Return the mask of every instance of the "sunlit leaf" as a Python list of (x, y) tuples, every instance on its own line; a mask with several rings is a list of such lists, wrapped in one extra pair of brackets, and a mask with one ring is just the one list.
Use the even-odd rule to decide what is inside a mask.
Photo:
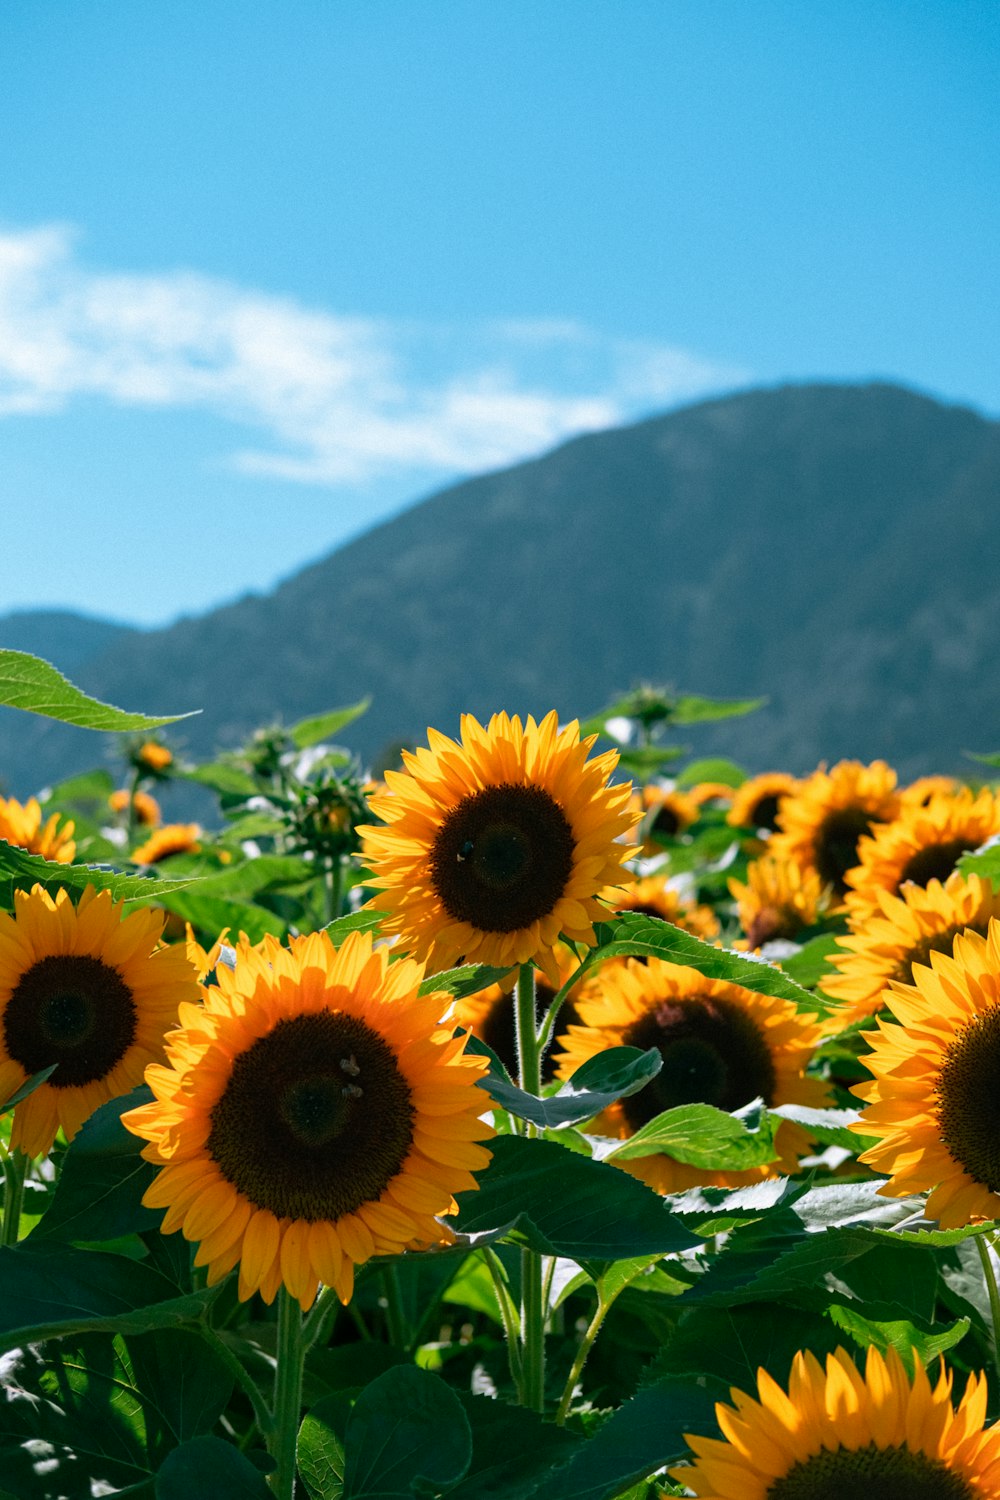
[(697, 785), (702, 782), (713, 782), (737, 788), (747, 780), (747, 772), (740, 766), (734, 762), (725, 758), (705, 758), (690, 763), (679, 772), (676, 779), (679, 787), (685, 788)]
[(94, 730), (116, 732), (143, 731), (190, 717), (191, 713), (155, 716), (126, 712), (87, 696), (48, 662), (26, 653), (5, 649), (0, 651), (0, 705), (17, 708), (55, 719), (65, 723)]
[(88, 886), (110, 890), (114, 899), (130, 901), (148, 900), (190, 885), (196, 877), (170, 879), (127, 874), (103, 865), (67, 864), (49, 861), (0, 839), (0, 874), (13, 880), (16, 886), (25, 887), (38, 883), (51, 890), (67, 887), (80, 892)]
[(629, 1047), (615, 1047), (588, 1059), (556, 1093), (546, 1098), (538, 1098), (521, 1090), (501, 1076), (490, 1075), (482, 1085), (499, 1106), (522, 1118), (545, 1128), (574, 1124), (590, 1119), (618, 1099), (639, 1092), (662, 1068), (662, 1056), (656, 1048), (643, 1051)]
[(419, 994), (424, 995), (440, 991), (459, 999), (472, 995), (503, 979), (512, 972), (510, 967), (497, 967), (486, 965), (467, 965), (428, 976), (420, 986)]
[(779, 1153), (774, 1141), (781, 1121), (761, 1107), (759, 1102), (735, 1114), (729, 1114), (705, 1103), (675, 1107), (659, 1115), (625, 1140), (614, 1144), (604, 1155), (603, 1160), (622, 1160), (639, 1158), (661, 1152), (681, 1162), (709, 1170), (747, 1170), (774, 1161)]
[(288, 733), (294, 744), (301, 749), (313, 746), (335, 735), (366, 712), (372, 700), (367, 697), (354, 704), (331, 711), (325, 714), (303, 719), (289, 729)]
[(46, 1068), (39, 1071), (26, 1080), (4, 1104), (0, 1105), (0, 1116), (7, 1114), (49, 1079), (59, 1063), (54, 1063)]

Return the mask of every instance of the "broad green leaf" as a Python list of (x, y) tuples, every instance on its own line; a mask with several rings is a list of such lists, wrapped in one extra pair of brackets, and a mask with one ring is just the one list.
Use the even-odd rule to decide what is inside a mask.
[(24, 1082), (6, 1102), (0, 1105), (0, 1116), (7, 1114), (49, 1079), (59, 1063), (55, 1063), (33, 1075)]
[(344, 1492), (345, 1436), (351, 1409), (350, 1401), (343, 1395), (337, 1394), (323, 1399), (312, 1406), (301, 1423), (297, 1440), (297, 1464), (300, 1475), (311, 1500), (340, 1500)]
[(660, 771), (687, 753), (687, 746), (651, 745), (649, 746), (624, 746), (619, 749), (618, 764), (620, 770), (626, 772), (642, 781), (646, 781), (653, 777)]
[(662, 1068), (662, 1056), (656, 1048), (645, 1051), (630, 1047), (615, 1047), (588, 1059), (556, 1093), (546, 1098), (538, 1098), (523, 1091), (503, 1077), (492, 1073), (481, 1084), (498, 1105), (521, 1118), (549, 1129), (578, 1123), (590, 1119), (621, 1097), (627, 1097), (641, 1090)]
[(715, 721), (749, 714), (764, 706), (769, 701), (766, 697), (744, 700), (714, 699), (690, 695), (685, 695), (674, 699), (670, 720), (672, 724), (689, 725), (702, 722)]
[(546, 1500), (614, 1500), (628, 1487), (667, 1464), (683, 1458), (689, 1452), (684, 1433), (716, 1434), (712, 1395), (688, 1381), (664, 1381), (642, 1390), (612, 1414), (590, 1439), (581, 1443), (567, 1463), (549, 1473), (539, 1494)]
[(17, 708), (55, 719), (65, 723), (99, 731), (123, 732), (148, 730), (189, 717), (191, 713), (157, 716), (126, 712), (87, 696), (49, 663), (32, 655), (12, 650), (0, 650), (0, 705)]
[(254, 858), (246, 859), (199, 878), (198, 891), (200, 895), (237, 901), (248, 900), (266, 891), (306, 883), (316, 878), (316, 866), (310, 862), (293, 856), (263, 854)]
[(411, 1500), (418, 1487), (426, 1494), (450, 1489), (466, 1474), (472, 1458), (472, 1438), (469, 1423), (458, 1397), (439, 1377), (413, 1367), (399, 1366), (379, 1377), (362, 1391), (348, 1421), (345, 1439), (344, 1500)]
[(601, 945), (588, 956), (587, 968), (607, 957), (635, 955), (659, 958), (672, 963), (692, 967), (707, 977), (726, 980), (756, 992), (785, 999), (814, 1012), (817, 1004), (812, 996), (781, 971), (764, 961), (726, 949), (720, 949), (661, 919), (634, 912), (626, 912), (601, 927)]
[(0, 1352), (39, 1340), (93, 1330), (139, 1333), (158, 1327), (180, 1326), (195, 1320), (216, 1294), (217, 1288), (179, 1296), (177, 1287), (149, 1266), (123, 1256), (29, 1239), (14, 1247), (0, 1247), (0, 1280), (5, 1292), (0, 1304)]
[(50, 807), (62, 807), (69, 803), (98, 803), (103, 809), (107, 808), (108, 800), (115, 788), (113, 779), (108, 771), (103, 769), (95, 769), (66, 779), (49, 789), (46, 799), (46, 810)]
[(0, 875), (10, 877), (16, 886), (23, 888), (38, 883), (51, 890), (65, 887), (78, 892), (91, 885), (99, 890), (108, 889), (115, 900), (135, 901), (155, 899), (191, 884), (194, 877), (175, 879), (154, 878), (124, 873), (102, 865), (66, 864), (49, 861), (0, 839)]
[(959, 858), (957, 868), (965, 875), (979, 875), (992, 881), (995, 885), (1000, 883), (1000, 838), (993, 838), (979, 850), (968, 853)]
[(214, 937), (228, 928), (233, 941), (244, 931), (252, 943), (258, 943), (267, 933), (282, 939), (288, 931), (288, 923), (277, 914), (255, 903), (207, 894), (199, 884), (193, 884), (186, 889), (163, 894), (157, 903), (191, 925), (198, 932)]
[(330, 937), (335, 947), (339, 947), (346, 937), (353, 931), (377, 933), (387, 913), (363, 907), (360, 910), (346, 914), (329, 923), (324, 929)]
[(466, 965), (428, 976), (420, 986), (419, 993), (425, 995), (441, 991), (460, 999), (476, 993), (501, 980), (512, 972), (511, 968), (485, 965)]
[(366, 712), (372, 700), (367, 697), (355, 704), (302, 720), (288, 730), (289, 737), (299, 749), (310, 747), (323, 741), (338, 733)]
[(198, 1496), (209, 1500), (273, 1500), (273, 1493), (260, 1471), (232, 1444), (213, 1436), (199, 1436), (177, 1447), (169, 1454), (156, 1476), (155, 1485), (156, 1500), (195, 1500)]
[(207, 787), (226, 797), (237, 798), (246, 798), (259, 794), (261, 788), (251, 775), (242, 769), (226, 762), (213, 762), (196, 767), (189, 771), (183, 773), (183, 778)]
[(962, 753), (969, 758), (991, 767), (1000, 767), (1000, 752), (986, 753), (978, 753), (965, 751)]
[(747, 1170), (774, 1161), (779, 1155), (775, 1140), (780, 1121), (763, 1108), (759, 1101), (736, 1114), (729, 1114), (707, 1104), (697, 1104), (675, 1107), (660, 1114), (624, 1141), (618, 1142), (602, 1156), (605, 1161), (634, 1159), (662, 1152), (678, 1161), (709, 1170)]
[(214, 1348), (195, 1330), (167, 1328), (128, 1338), (127, 1344), (148, 1419), (155, 1415), (156, 1425), (171, 1446), (210, 1431), (226, 1407), (234, 1385), (233, 1376)]
[(51, 1203), (32, 1236), (32, 1243), (47, 1239), (90, 1241), (103, 1241), (160, 1226), (163, 1212), (142, 1207), (141, 1197), (156, 1175), (156, 1168), (140, 1157), (144, 1142), (124, 1129), (120, 1115), (153, 1097), (144, 1086), (126, 1096), (107, 1102), (87, 1121), (65, 1152)]
[(831, 955), (845, 952), (839, 945), (835, 934), (823, 933), (809, 939), (794, 956), (781, 960), (783, 971), (797, 983), (809, 989), (821, 983), (824, 978), (837, 971), (828, 961)]
[(678, 787), (685, 788), (694, 786), (702, 782), (718, 782), (736, 789), (747, 780), (747, 772), (733, 761), (723, 758), (707, 758), (695, 761), (686, 766), (678, 774), (676, 779)]
[[(472, 1429), (472, 1459), (468, 1472), (456, 1487), (448, 1490), (448, 1500), (523, 1500), (556, 1463), (565, 1462), (581, 1445), (580, 1438), (525, 1409), (510, 1406), (501, 1401), (457, 1391)], [(544, 1488), (539, 1492), (539, 1500), (544, 1494)]]
[(536, 1250), (577, 1260), (614, 1260), (630, 1256), (668, 1254), (694, 1246), (697, 1240), (649, 1187), (629, 1174), (546, 1141), (501, 1135), (489, 1144), (494, 1157), (489, 1167), (477, 1175), (479, 1190), (459, 1195), (459, 1214), (455, 1226), (466, 1235), (497, 1234), (515, 1231)]
[(670, 1377), (707, 1383), (725, 1398), (731, 1386), (751, 1393), (755, 1392), (758, 1369), (762, 1367), (786, 1387), (793, 1358), (798, 1351), (808, 1348), (821, 1362), (844, 1341), (823, 1313), (783, 1304), (777, 1317), (771, 1304), (734, 1307), (694, 1307), (685, 1312), (668, 1344), (656, 1355), (648, 1374), (648, 1380)]
[(866, 1136), (849, 1128), (852, 1123), (862, 1118), (861, 1111), (846, 1109), (817, 1109), (795, 1104), (774, 1106), (771, 1113), (783, 1119), (791, 1120), (803, 1126), (814, 1140), (825, 1145), (836, 1145), (847, 1149), (856, 1154), (874, 1144), (876, 1138)]
[(865, 1316), (855, 1308), (838, 1303), (830, 1307), (828, 1315), (835, 1326), (854, 1340), (861, 1351), (873, 1344), (883, 1352), (894, 1347), (912, 1374), (914, 1351), (918, 1354), (926, 1368), (935, 1359), (957, 1345), (965, 1336), (971, 1325), (970, 1318), (963, 1317), (950, 1324), (938, 1324), (934, 1333), (920, 1328), (907, 1320), (880, 1321)]

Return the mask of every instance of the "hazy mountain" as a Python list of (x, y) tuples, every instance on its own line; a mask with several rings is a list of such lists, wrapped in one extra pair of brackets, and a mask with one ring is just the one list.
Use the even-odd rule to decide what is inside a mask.
[[(73, 672), (80, 684), (111, 702), (148, 711), (205, 710), (178, 730), (197, 755), (237, 741), (253, 726), (279, 716), (287, 721), (371, 694), (374, 705), (346, 738), (367, 757), (394, 739), (422, 739), (428, 724), (455, 733), (461, 710), (588, 714), (640, 679), (721, 697), (769, 695), (769, 708), (745, 720), (690, 730), (683, 737), (699, 751), (732, 753), (752, 768), (811, 769), (820, 758), (887, 756), (905, 774), (963, 766), (961, 750), (1000, 748), (1000, 676), (994, 667), (1000, 631), (998, 508), (1000, 497), (1000, 423), (891, 385), (815, 385), (754, 391), (702, 403), (637, 425), (578, 438), (537, 460), (447, 488), (297, 574), (266, 597), (251, 597), (162, 631), (124, 634)], [(96, 755), (96, 743), (46, 724), (27, 738), (9, 713), (0, 725), (0, 763), (21, 790)]]

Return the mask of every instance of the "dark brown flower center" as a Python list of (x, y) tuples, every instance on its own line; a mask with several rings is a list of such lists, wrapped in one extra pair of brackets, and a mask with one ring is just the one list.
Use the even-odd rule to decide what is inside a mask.
[(48, 1081), (53, 1088), (79, 1087), (105, 1078), (119, 1062), (135, 1039), (137, 1021), (133, 994), (119, 972), (96, 957), (85, 955), (49, 955), (39, 960), (21, 976), (9, 1000), (2, 1020), (7, 1053), (31, 1075), (55, 1063), (57, 1068)]
[(362, 1020), (335, 1012), (320, 1012), (284, 1019), (235, 1059), (224, 1092), (212, 1111), (207, 1151), (227, 1180), (250, 1202), (283, 1218), (331, 1221), (379, 1198), (388, 1182), (398, 1174), (411, 1147), (414, 1112), (409, 1088), (389, 1044)]
[(766, 1492), (767, 1500), (847, 1500), (854, 1495), (869, 1500), (974, 1500), (976, 1493), (965, 1478), (942, 1460), (904, 1446), (880, 1448), (871, 1443), (859, 1449), (824, 1449), (795, 1464), (786, 1474), (772, 1481)]
[(869, 833), (873, 823), (879, 821), (859, 807), (847, 807), (831, 813), (820, 824), (814, 842), (814, 857), (817, 870), (824, 885), (831, 885), (837, 895), (843, 895), (846, 889), (845, 873), (858, 864), (858, 846), (860, 838)]
[(781, 797), (775, 793), (769, 793), (761, 796), (753, 806), (749, 821), (753, 828), (764, 828), (774, 832), (777, 827), (777, 820)]
[(975, 840), (957, 838), (948, 841), (929, 845), (917, 851), (906, 863), (900, 875), (898, 887), (909, 881), (924, 888), (933, 878), (944, 882), (954, 870), (960, 857), (975, 846)]
[(668, 804), (664, 804), (657, 812), (649, 825), (651, 834), (658, 839), (671, 839), (681, 830), (682, 823), (677, 811)]
[(707, 1103), (730, 1113), (760, 1096), (767, 1103), (773, 1102), (775, 1079), (774, 1063), (761, 1032), (747, 1013), (728, 1000), (705, 996), (682, 1000), (665, 999), (622, 1033), (621, 1043), (642, 1049), (657, 1048), (664, 1062), (660, 1072), (644, 1089), (620, 1102), (626, 1119), (633, 1132), (665, 1110), (692, 1103)]
[(952, 955), (955, 936), (969, 930), (985, 937), (989, 921), (976, 923), (954, 923), (935, 933), (923, 937), (909, 949), (900, 961), (891, 977), (900, 982), (912, 984), (914, 964), (928, 966), (931, 952), (941, 952)]
[(768, 942), (779, 940), (792, 940), (803, 930), (803, 923), (800, 915), (790, 906), (764, 906), (754, 915), (747, 928), (747, 939), (750, 949), (756, 949)]
[(937, 1114), (943, 1142), (952, 1157), (973, 1180), (994, 1192), (1000, 1192), (1000, 1030), (1000, 1007), (994, 1005), (959, 1028), (954, 1039), (947, 1048), (936, 1086)]
[(572, 871), (575, 842), (572, 829), (561, 807), (542, 787), (505, 784), (485, 788), (464, 798), (448, 813), (434, 840), (430, 857), (431, 883), (449, 916), (484, 932), (506, 933), (520, 930), (552, 912), (566, 889)]

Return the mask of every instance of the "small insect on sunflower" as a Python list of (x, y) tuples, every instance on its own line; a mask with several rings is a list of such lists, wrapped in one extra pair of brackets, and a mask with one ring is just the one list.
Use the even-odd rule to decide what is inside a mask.
[(731, 1391), (732, 1406), (719, 1402), (715, 1408), (723, 1439), (686, 1434), (695, 1461), (669, 1472), (701, 1500), (847, 1500), (863, 1496), (873, 1500), (989, 1500), (997, 1495), (1000, 1470), (1000, 1425), (984, 1428), (988, 1389), (984, 1375), (971, 1374), (958, 1406), (952, 1404), (952, 1372), (943, 1370), (933, 1387), (916, 1350), (912, 1380), (894, 1347), (884, 1355), (869, 1345), (863, 1377), (844, 1348), (827, 1357), (825, 1371), (811, 1352), (799, 1352), (794, 1357), (787, 1393), (763, 1368), (757, 1372), (758, 1400), (735, 1387)]
[(890, 1178), (878, 1190), (886, 1196), (899, 1197), (930, 1190), (924, 1213), (946, 1229), (1000, 1216), (1000, 1021), (1000, 920), (992, 918), (985, 938), (971, 931), (955, 937), (953, 956), (931, 951), (928, 966), (914, 965), (912, 986), (893, 981), (886, 998), (897, 1023), (879, 1019), (877, 1032), (867, 1033), (872, 1053), (862, 1058), (874, 1078), (852, 1090), (868, 1103), (854, 1129), (880, 1142), (862, 1153), (859, 1159)]
[(560, 729), (554, 711), (538, 723), (498, 713), (484, 729), (470, 714), (462, 717), (461, 744), (429, 729), (429, 748), (403, 754), (407, 773), (385, 772), (389, 793), (371, 798), (370, 805), (387, 826), (360, 828), (379, 908), (388, 912), (382, 928), (435, 970), (463, 960), (508, 967), (534, 960), (554, 982), (559, 976), (552, 949), (562, 933), (572, 941), (594, 944), (593, 924), (607, 914), (596, 898), (604, 886), (618, 882), (631, 849), (619, 842), (636, 820), (629, 808), (630, 784), (608, 786), (618, 752), (587, 758), (596, 736), (581, 740), (576, 721)]
[(200, 1242), (196, 1258), (213, 1284), (239, 1263), (239, 1297), (259, 1293), (270, 1303), (282, 1284), (307, 1309), (321, 1283), (332, 1286), (345, 1304), (352, 1296), (355, 1268), (373, 1257), (448, 1241), (452, 1235), (438, 1217), (455, 1211), (454, 1193), (476, 1187), (473, 1172), (487, 1165), (491, 1153), (481, 1144), (493, 1131), (481, 1118), (490, 1101), (478, 1085), (487, 1061), (465, 1053), (465, 1041), (440, 1019), (450, 1000), (442, 993), (418, 996), (424, 967), (406, 958), (389, 965), (386, 949), (372, 947), (372, 936), (353, 933), (337, 951), (325, 933), (315, 933), (282, 947), (271, 937), (255, 948), (241, 939), (234, 968), (216, 967), (217, 987), (204, 989), (204, 1005), (183, 1007), (180, 1028), (167, 1038), (167, 1065), (148, 1068), (147, 1081), (157, 1098), (123, 1116), (126, 1126), (149, 1143), (142, 1154), (161, 1168), (142, 1201), (167, 1211), (161, 1229)]
[(38, 885), (30, 893), (16, 892), (14, 916), (0, 912), (0, 1099), (9, 1099), (30, 1077), (56, 1064), (49, 1079), (15, 1107), (11, 1144), (33, 1158), (48, 1152), (60, 1127), (69, 1139), (100, 1105), (140, 1084), (147, 1064), (163, 1056), (163, 1035), (176, 1021), (179, 1004), (198, 999), (196, 975), (182, 947), (158, 947), (164, 923), (163, 914), (143, 909), (124, 916), (122, 903), (114, 903), (109, 892), (87, 887), (75, 909), (65, 889), (53, 897)]

